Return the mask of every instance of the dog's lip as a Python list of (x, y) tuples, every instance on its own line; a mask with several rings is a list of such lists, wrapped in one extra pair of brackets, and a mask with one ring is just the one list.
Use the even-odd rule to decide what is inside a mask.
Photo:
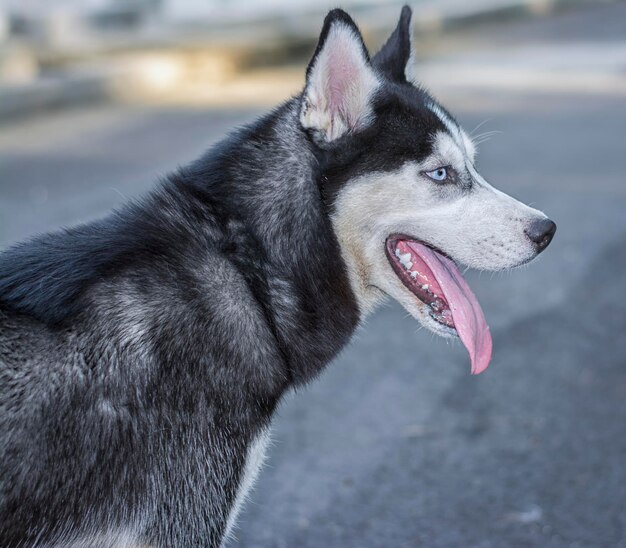
[[(429, 307), (433, 300), (427, 292), (416, 291), (416, 285), (412, 283), (407, 274), (399, 264), (395, 256), (395, 249), (398, 241), (412, 241), (419, 242), (441, 255), (450, 259), (447, 254), (431, 244), (417, 238), (403, 234), (392, 234), (387, 238), (385, 248), (386, 253), (388, 260), (397, 276), (403, 284), (420, 302)], [(458, 332), (454, 326), (443, 322), (431, 311), (429, 315), (432, 320), (437, 323), (439, 328), (446, 333), (451, 335), (458, 336)], [(449, 308), (448, 302), (445, 302), (445, 306)]]
[(395, 248), (396, 243), (401, 240), (414, 241), (418, 242), (434, 251), (435, 252), (445, 257), (449, 260), (453, 262), (458, 266), (459, 263), (456, 261), (445, 252), (436, 246), (427, 241), (415, 236), (410, 235), (401, 233), (393, 233), (387, 237), (386, 242), (386, 246), (387, 253), (392, 252)]

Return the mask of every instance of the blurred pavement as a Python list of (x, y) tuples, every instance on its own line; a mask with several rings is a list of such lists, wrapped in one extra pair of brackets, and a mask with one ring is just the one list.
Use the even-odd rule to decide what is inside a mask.
[[(502, 131), (480, 147), (478, 166), (486, 178), (505, 191), (547, 212), (559, 224), (555, 239), (545, 254), (526, 268), (506, 274), (467, 273), (492, 328), (495, 358), (485, 375), (470, 377), (469, 361), (461, 344), (448, 344), (423, 331), (394, 303), (373, 315), (349, 347), (318, 381), (283, 403), (273, 429), (274, 443), (259, 481), (241, 517), (234, 546), (247, 547), (568, 547), (626, 547), (626, 177), (624, 65), (620, 53), (626, 46), (626, 4), (582, 9), (544, 19), (481, 27), (440, 46), (441, 53), (423, 66), (424, 83), (454, 112), (469, 131)], [(192, 159), (229, 129), (254, 117), (258, 109), (213, 109), (196, 107), (101, 107), (54, 114), (0, 128), (0, 247), (33, 233), (101, 215), (124, 200), (147, 190), (158, 176)], [(515, 79), (518, 66), (533, 77)]]

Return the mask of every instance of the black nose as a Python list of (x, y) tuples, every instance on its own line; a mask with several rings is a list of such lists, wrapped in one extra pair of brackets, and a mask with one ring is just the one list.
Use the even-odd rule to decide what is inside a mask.
[(524, 232), (535, 245), (538, 252), (543, 251), (550, 243), (556, 231), (556, 224), (549, 219), (542, 219), (531, 222)]

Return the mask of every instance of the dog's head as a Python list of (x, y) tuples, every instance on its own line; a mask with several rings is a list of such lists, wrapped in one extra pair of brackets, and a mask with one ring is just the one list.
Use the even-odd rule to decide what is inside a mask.
[(451, 114), (415, 83), (412, 76), (411, 11), (405, 6), (396, 29), (379, 52), (370, 59), (359, 30), (347, 14), (337, 9), (327, 15), (315, 54), (309, 66), (300, 108), (300, 121), (319, 149), (322, 160), (322, 195), (328, 205), (334, 227), (361, 310), (366, 314), (386, 294), (396, 299), (427, 328), (442, 336), (459, 336), (470, 353), (473, 374), (485, 370), (491, 357), (491, 336), (480, 307), (455, 263), (490, 271), (511, 268), (533, 260), (550, 242), (557, 226), (542, 213), (491, 187), (477, 171), (474, 163), (475, 145)]

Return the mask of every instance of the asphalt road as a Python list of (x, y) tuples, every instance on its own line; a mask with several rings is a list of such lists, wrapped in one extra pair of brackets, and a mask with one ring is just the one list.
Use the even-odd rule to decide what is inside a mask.
[[(480, 299), (493, 332), (495, 358), (485, 375), (470, 377), (468, 357), (460, 344), (449, 345), (421, 330), (398, 305), (390, 304), (372, 316), (338, 360), (310, 387), (286, 398), (276, 418), (268, 461), (240, 520), (235, 547), (264, 547), (606, 547), (626, 546), (626, 97), (621, 91), (625, 73), (626, 7), (622, 4), (481, 30), (463, 38), (471, 47), (449, 49), (423, 67), (427, 83), (470, 130), (488, 118), (480, 130), (502, 131), (480, 147), (479, 167), (491, 183), (547, 212), (558, 224), (558, 233), (547, 252), (527, 268), (496, 275), (467, 272), (468, 279)], [(216, 111), (211, 109), (101, 107), (58, 114), (0, 129), (0, 246), (40, 231), (100, 215), (123, 200), (146, 190), (159, 175), (191, 159), (232, 126), (251, 119), (256, 111)], [(454, 73), (474, 69), (474, 79), (455, 82)], [(516, 68), (527, 77), (515, 80)]]

